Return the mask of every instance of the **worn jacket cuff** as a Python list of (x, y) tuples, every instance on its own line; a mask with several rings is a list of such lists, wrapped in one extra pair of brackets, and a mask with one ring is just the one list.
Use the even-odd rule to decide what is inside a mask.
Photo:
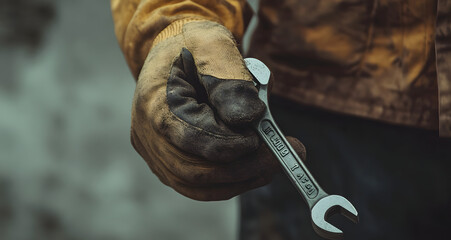
[(187, 23), (197, 21), (210, 21), (201, 18), (197, 18), (193, 17), (194, 18), (186, 18), (174, 21), (160, 32), (155, 38), (152, 44), (151, 48), (156, 45), (162, 41), (166, 39), (174, 36), (181, 33), (182, 31), (183, 26)]

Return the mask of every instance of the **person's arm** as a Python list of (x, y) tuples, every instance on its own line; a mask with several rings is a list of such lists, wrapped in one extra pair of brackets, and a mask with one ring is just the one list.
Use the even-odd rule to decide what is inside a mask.
[[(117, 33), (121, 47), (137, 80), (132, 109), (131, 134), (132, 145), (162, 182), (185, 196), (199, 200), (221, 200), (230, 198), (248, 190), (267, 184), (278, 169), (277, 161), (267, 148), (261, 145), (261, 141), (250, 125), (264, 113), (265, 105), (258, 97), (258, 93), (253, 83), (253, 78), (247, 69), (234, 37), (241, 38), (243, 27), (242, 9), (244, 1), (219, 0), (201, 1), (116, 0), (112, 1)], [(304, 149), (298, 140), (290, 138), (292, 145), (302, 156)]]
[(167, 34), (174, 34), (181, 29), (183, 23), (194, 19), (215, 21), (219, 23), (231, 31), (236, 39), (241, 39), (244, 31), (244, 22), (243, 17), (246, 1), (242, 0), (174, 0), (170, 1), (166, 0), (111, 0), (111, 5), (117, 38), (131, 70), (136, 80), (150, 49), (156, 37), (161, 31), (174, 22), (179, 21), (174, 27), (179, 27), (171, 32), (167, 32)]

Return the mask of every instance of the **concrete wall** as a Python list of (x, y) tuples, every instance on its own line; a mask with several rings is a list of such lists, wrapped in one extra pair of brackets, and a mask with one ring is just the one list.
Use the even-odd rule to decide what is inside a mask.
[(0, 240), (100, 239), (205, 240), (224, 240), (235, 239), (238, 221), (237, 199), (219, 202), (198, 202), (185, 198), (159, 182), (129, 143), (130, 106), (135, 84), (122, 56), (115, 39), (108, 1), (76, 0), (36, 0), (32, 1), (6, 0), (0, 3), (0, 124)]

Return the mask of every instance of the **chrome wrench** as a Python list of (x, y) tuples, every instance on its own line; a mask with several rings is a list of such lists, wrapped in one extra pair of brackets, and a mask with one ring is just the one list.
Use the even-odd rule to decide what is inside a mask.
[(297, 154), (293, 149), (285, 137), (276, 124), (270, 112), (268, 104), (268, 85), (271, 73), (267, 66), (256, 58), (246, 58), (245, 63), (248, 69), (254, 77), (256, 86), (259, 90), (259, 98), (266, 104), (266, 112), (254, 125), (261, 138), (268, 146), (279, 161), (289, 179), (302, 196), (310, 209), (313, 228), (317, 234), (326, 239), (343, 239), (343, 232), (331, 224), (327, 222), (327, 218), (334, 214), (339, 212), (355, 223), (358, 223), (358, 214), (355, 208), (348, 200), (341, 196), (337, 195), (328, 195), (320, 186), (313, 177)]

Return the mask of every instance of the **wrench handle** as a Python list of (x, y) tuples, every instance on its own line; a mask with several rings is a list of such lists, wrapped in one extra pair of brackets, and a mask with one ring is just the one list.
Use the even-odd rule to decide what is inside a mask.
[(287, 140), (284, 135), (277, 126), (270, 113), (267, 106), (266, 112), (262, 119), (256, 123), (255, 127), (261, 138), (271, 150), (282, 166), (282, 167), (292, 183), (300, 193), (309, 206), (310, 210), (316, 202), (327, 195), (318, 184)]
[(308, 170), (301, 159), (294, 150), (276, 124), (269, 110), (268, 97), (268, 84), (271, 77), (271, 73), (267, 66), (259, 60), (254, 58), (246, 58), (244, 61), (250, 72), (254, 77), (254, 83), (258, 90), (258, 96), (263, 101), (266, 106), (265, 112), (261, 118), (254, 123), (254, 127), (261, 138), (271, 150), (280, 163), (286, 174), (292, 183), (299, 192), (311, 210), (312, 223), (315, 231), (321, 236), (328, 239), (341, 239), (343, 235), (342, 231), (338, 229), (325, 220), (331, 214), (337, 211), (343, 214), (356, 223), (358, 220), (358, 213), (352, 204), (346, 198), (336, 195), (328, 195), (319, 185)]

